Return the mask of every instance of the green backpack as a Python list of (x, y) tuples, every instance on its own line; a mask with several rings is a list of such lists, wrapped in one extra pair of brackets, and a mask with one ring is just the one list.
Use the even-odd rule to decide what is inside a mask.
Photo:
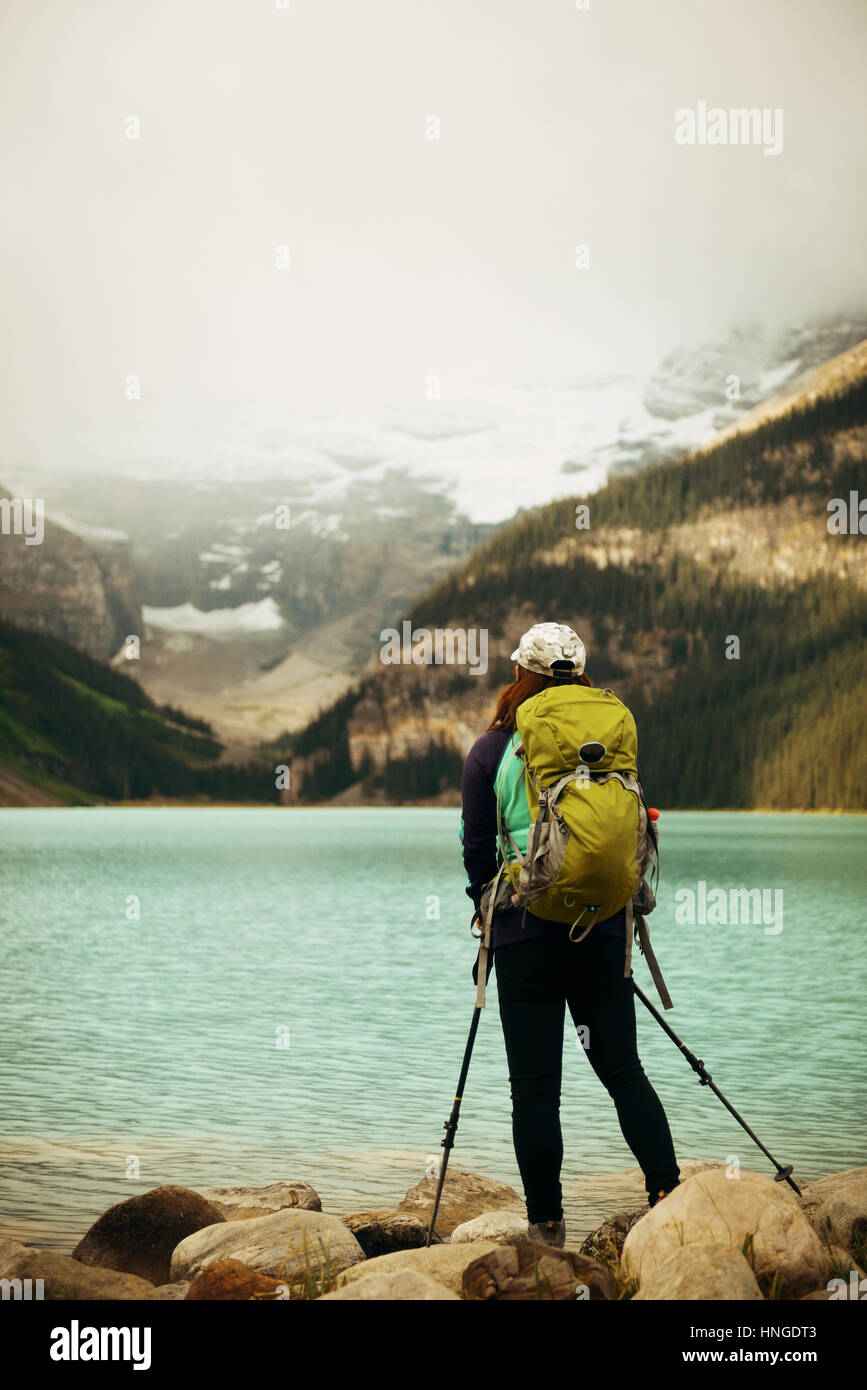
[(647, 877), (649, 870), (658, 879), (657, 839), (637, 777), (637, 731), (631, 711), (609, 690), (570, 684), (550, 687), (520, 704), (516, 713), (517, 732), (507, 746), (496, 775), (498, 872), (482, 896), (480, 916), (488, 947), (492, 912), (518, 906), (540, 918), (569, 924), (569, 939), (582, 941), (595, 924), (627, 908), (625, 976), (629, 976), (634, 925), (665, 1008), (672, 1004), (650, 945), (644, 917), (655, 905), (654, 891)]

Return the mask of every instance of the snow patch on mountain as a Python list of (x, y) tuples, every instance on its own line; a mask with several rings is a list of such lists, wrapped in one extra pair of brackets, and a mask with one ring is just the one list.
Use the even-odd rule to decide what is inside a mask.
[(809, 370), (858, 344), (867, 334), (867, 317), (857, 316), (851, 319), (815, 324), (798, 324), (776, 331), (754, 324), (740, 326), (716, 342), (682, 345), (666, 355), (644, 388), (643, 402), (650, 415), (672, 422), (716, 406), (713, 423), (719, 429), (783, 388), (801, 372)]
[(162, 608), (143, 606), (142, 611), (145, 622), (154, 627), (171, 631), (205, 636), (218, 640), (231, 640), (241, 636), (274, 631), (284, 626), (284, 620), (276, 603), (271, 596), (232, 608), (224, 608), (202, 611), (189, 602), (170, 608)]

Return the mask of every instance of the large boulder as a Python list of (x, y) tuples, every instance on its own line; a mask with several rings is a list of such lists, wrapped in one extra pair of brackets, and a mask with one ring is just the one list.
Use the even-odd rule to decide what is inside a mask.
[(717, 1244), (691, 1244), (682, 1248), (661, 1264), (651, 1266), (633, 1301), (705, 1300), (724, 1301), (763, 1301), (763, 1296), (746, 1257), (733, 1246)]
[(321, 1199), (313, 1187), (302, 1180), (282, 1180), (263, 1186), (222, 1187), (205, 1190), (200, 1194), (220, 1211), (227, 1221), (256, 1218), (282, 1210), (294, 1208), (322, 1211)]
[(205, 1268), (189, 1286), (185, 1298), (189, 1301), (278, 1301), (287, 1296), (285, 1283), (266, 1275), (235, 1259), (217, 1260)]
[(630, 1230), (623, 1247), (621, 1269), (625, 1277), (645, 1286), (655, 1271), (685, 1245), (714, 1243), (746, 1251), (759, 1285), (765, 1295), (773, 1291), (784, 1297), (797, 1298), (825, 1282), (830, 1271), (830, 1259), (790, 1189), (763, 1175), (742, 1171), (738, 1178), (727, 1178), (723, 1169), (696, 1174), (648, 1211)]
[[(505, 1183), (449, 1167), (446, 1173), (436, 1224), (436, 1233), (440, 1236), (449, 1235), (457, 1226), (482, 1214), (495, 1210), (521, 1210), (524, 1205), (522, 1199), (514, 1189)], [(416, 1216), (427, 1228), (430, 1224), (438, 1182), (438, 1178), (426, 1176), (407, 1192), (403, 1200), (396, 1209), (397, 1213)]]
[(321, 1297), (318, 1301), (459, 1301), (458, 1295), (420, 1270), (401, 1269), (391, 1272), (371, 1273)]
[(530, 1238), (526, 1211), (504, 1211), (488, 1212), (463, 1223), (452, 1231), (450, 1241), (452, 1245), (481, 1240), (491, 1240), (498, 1244), (512, 1244), (529, 1242)]
[(125, 1200), (111, 1207), (99, 1217), (73, 1251), (73, 1258), (86, 1265), (112, 1269), (136, 1275), (157, 1285), (169, 1282), (172, 1253), (178, 1244), (194, 1232), (224, 1220), (222, 1213), (198, 1193), (184, 1187), (167, 1185)]
[[(31, 1280), (31, 1299), (37, 1299), (36, 1280), (43, 1280), (42, 1297), (45, 1301), (91, 1301), (136, 1300), (149, 1298), (153, 1292), (153, 1284), (135, 1275), (114, 1270), (86, 1265), (74, 1258), (51, 1251), (41, 1251), (24, 1246), (23, 1253), (6, 1249), (0, 1269), (0, 1277), (10, 1280)], [(4, 1246), (12, 1246), (18, 1242), (3, 1242)]]
[(464, 1298), (471, 1301), (601, 1300), (614, 1300), (617, 1296), (615, 1279), (609, 1270), (594, 1259), (548, 1245), (523, 1243), (518, 1245), (501, 1245), (493, 1252), (480, 1256), (464, 1270), (462, 1285)]
[(373, 1258), (400, 1250), (419, 1248), (425, 1245), (427, 1237), (427, 1229), (418, 1218), (385, 1210), (348, 1214), (340, 1218), (352, 1232), (362, 1248), (366, 1257)]
[(345, 1276), (347, 1283), (363, 1280), (375, 1274), (390, 1274), (407, 1269), (420, 1271), (460, 1296), (462, 1289), (463, 1272), (478, 1256), (500, 1248), (490, 1241), (483, 1241), (458, 1245), (440, 1244), (418, 1249), (395, 1252), (369, 1260), (348, 1270)]
[(805, 1214), (824, 1243), (839, 1245), (850, 1251), (857, 1241), (867, 1245), (867, 1166), (830, 1175), (802, 1188), (802, 1206)]
[(190, 1281), (180, 1281), (173, 1283), (168, 1283), (154, 1287), (145, 1297), (150, 1300), (161, 1301), (180, 1301), (185, 1299), (190, 1286)]
[(221, 1260), (234, 1259), (291, 1287), (310, 1275), (320, 1282), (338, 1270), (345, 1270), (365, 1259), (364, 1252), (350, 1230), (336, 1217), (319, 1212), (292, 1208), (261, 1217), (220, 1223), (197, 1232), (180, 1243), (175, 1250), (171, 1265), (171, 1280), (194, 1279), (209, 1265)]

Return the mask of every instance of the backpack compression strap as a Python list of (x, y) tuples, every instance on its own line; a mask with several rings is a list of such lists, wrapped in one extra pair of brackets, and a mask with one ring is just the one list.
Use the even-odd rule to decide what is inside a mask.
[(480, 945), (477, 960), (477, 984), (476, 1007), (482, 1009), (485, 1005), (487, 970), (491, 944), (492, 922), (495, 900), (499, 883), (503, 873), (503, 866), (501, 865), (492, 883), (487, 906), (481, 924), (481, 934)]
[[(638, 931), (640, 949), (646, 960), (653, 980), (659, 994), (663, 1007), (667, 1010), (674, 1006), (651, 945), (648, 929), (643, 915), (639, 913), (634, 918)], [(625, 974), (629, 975), (629, 956), (631, 952), (632, 923), (633, 919), (632, 902), (627, 905), (627, 958)]]

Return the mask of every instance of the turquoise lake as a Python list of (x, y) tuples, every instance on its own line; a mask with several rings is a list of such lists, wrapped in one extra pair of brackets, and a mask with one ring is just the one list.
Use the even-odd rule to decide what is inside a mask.
[[(423, 1173), (450, 1109), (473, 1008), (471, 913), (457, 839), (459, 812), (440, 809), (114, 809), (0, 810), (2, 1128), (0, 1132), (0, 1231), (42, 1246), (70, 1250), (102, 1209), (165, 1182), (200, 1188), (300, 1177), (313, 1184), (332, 1213), (394, 1206)], [(867, 956), (867, 821), (865, 817), (720, 813), (667, 813), (660, 822), (662, 875), (651, 935), (676, 1007), (665, 1016), (776, 1157), (804, 1179), (867, 1163), (867, 1064), (863, 1028)], [(563, 1078), (564, 1188), (567, 1221), (588, 1230), (601, 1212), (624, 1204), (609, 1174), (635, 1167), (610, 1102), (566, 1023)], [(637, 1002), (641, 1059), (666, 1108), (680, 1159), (714, 1159), (773, 1174), (769, 1164)], [(452, 1164), (521, 1186), (511, 1141), (509, 1086), (494, 975), (478, 1033)], [(675, 895), (699, 886), (781, 891), (782, 930), (767, 931), (761, 920), (719, 925), (677, 922)], [(659, 1008), (649, 972), (635, 947), (635, 979)]]

